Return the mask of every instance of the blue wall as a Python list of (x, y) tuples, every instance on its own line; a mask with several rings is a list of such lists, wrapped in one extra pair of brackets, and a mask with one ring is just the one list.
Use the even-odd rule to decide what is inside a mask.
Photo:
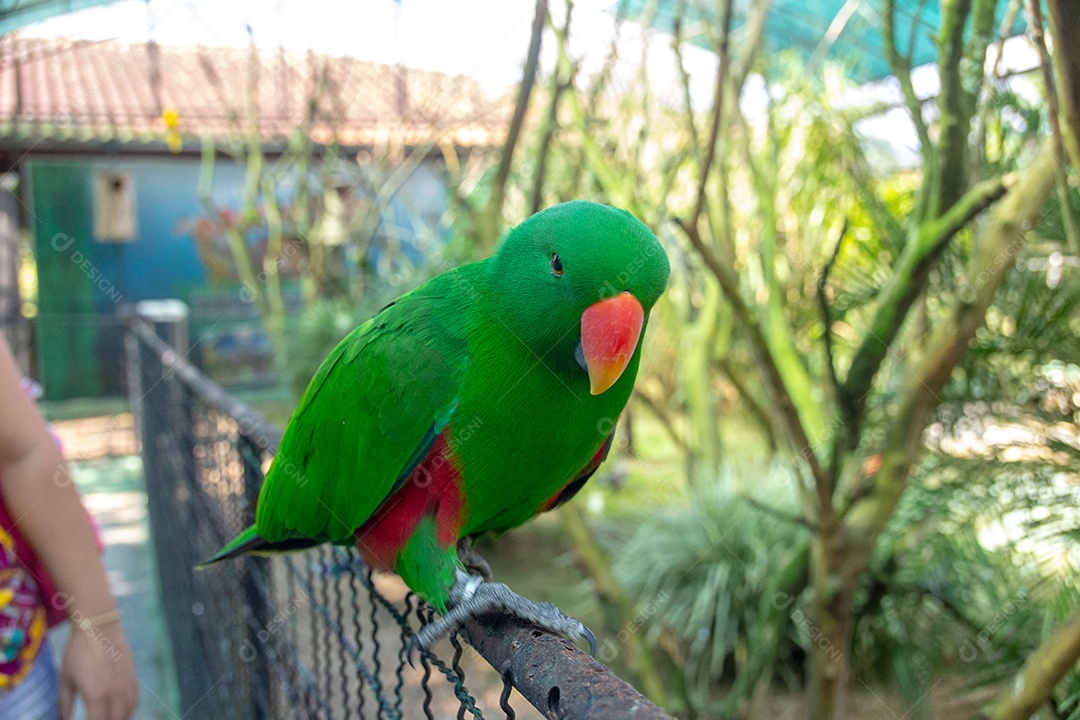
[[(29, 206), (39, 278), (39, 313), (36, 323), (40, 376), (48, 399), (122, 394), (122, 347), (118, 316), (119, 305), (147, 299), (186, 298), (191, 289), (205, 284), (205, 274), (185, 221), (203, 213), (197, 194), (200, 165), (197, 159), (165, 157), (144, 159), (106, 158), (62, 158), (31, 159), (27, 164)], [(131, 173), (134, 183), (138, 233), (134, 241), (123, 243), (100, 242), (93, 239), (93, 177), (102, 170)], [(234, 162), (221, 161), (215, 174), (214, 200), (221, 205), (237, 206), (242, 190), (245, 170)]]
[[(39, 279), (39, 313), (36, 323), (40, 377), (48, 400), (123, 394), (122, 337), (118, 313), (122, 305), (148, 299), (178, 298), (192, 305), (192, 359), (225, 384), (264, 384), (276, 381), (270, 348), (254, 310), (234, 280), (224, 280), (211, 288), (191, 232), (192, 219), (206, 215), (197, 195), (200, 167), (198, 159), (167, 156), (141, 159), (98, 157), (34, 158), (25, 165)], [(446, 207), (446, 187), (440, 163), (430, 162), (419, 166), (385, 208), (377, 234), (403, 241), (408, 262), (424, 262), (423, 244), (413, 244), (421, 227), (441, 233), (438, 226)], [(100, 171), (129, 173), (134, 186), (138, 234), (132, 242), (100, 242), (93, 238), (93, 180)], [(245, 168), (233, 160), (218, 160), (212, 196), (217, 208), (237, 211), (242, 205)], [(371, 265), (379, 267), (380, 245), (378, 239), (367, 249)], [(257, 244), (265, 239), (265, 231), (253, 231), (247, 240)], [(286, 203), (293, 190), (284, 186), (281, 200)]]

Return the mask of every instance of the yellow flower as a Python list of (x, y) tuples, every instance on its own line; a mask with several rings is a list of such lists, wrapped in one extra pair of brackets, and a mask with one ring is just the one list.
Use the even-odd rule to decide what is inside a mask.
[(167, 128), (173, 130), (178, 126), (179, 120), (178, 111), (172, 107), (165, 107), (162, 113), (162, 118), (164, 121)]

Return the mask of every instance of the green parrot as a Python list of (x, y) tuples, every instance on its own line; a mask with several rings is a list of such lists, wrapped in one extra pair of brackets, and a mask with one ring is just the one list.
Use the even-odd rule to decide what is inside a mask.
[(641, 340), (650, 310), (665, 289), (670, 269), (664, 250), (652, 232), (627, 211), (576, 200), (539, 211), (506, 234), (492, 257), (450, 270), (395, 300), (341, 341), (319, 368), (290, 420), (258, 498), (255, 523), (205, 564), (242, 554), (291, 551), (326, 543), (354, 544), (371, 568), (396, 572), (411, 589), (441, 612), (446, 623), (428, 633), (426, 640), (475, 613), (498, 606), (570, 636), (592, 633), (544, 603), (533, 603), (463, 571), (456, 548), (460, 539), (511, 529), (571, 498), (604, 460), (612, 442), (615, 422), (629, 399), (640, 360)]

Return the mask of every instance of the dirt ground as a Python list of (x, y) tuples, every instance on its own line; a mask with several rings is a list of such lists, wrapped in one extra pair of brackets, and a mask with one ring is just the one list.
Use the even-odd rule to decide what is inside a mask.
[(111, 457), (127, 456), (136, 454), (136, 440), (133, 423), (133, 417), (129, 412), (123, 414), (58, 421), (54, 424), (61, 438), (66, 458), (71, 461), (90, 460)]

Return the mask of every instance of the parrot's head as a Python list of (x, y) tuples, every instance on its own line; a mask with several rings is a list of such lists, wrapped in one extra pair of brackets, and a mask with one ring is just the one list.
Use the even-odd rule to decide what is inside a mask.
[(666, 287), (669, 274), (668, 258), (654, 233), (627, 211), (590, 202), (572, 201), (551, 207), (528, 218), (506, 235), (491, 262), (492, 309), (502, 323), (551, 369), (568, 373), (587, 374), (592, 395), (602, 394), (620, 378), (638, 348), (646, 317)]

